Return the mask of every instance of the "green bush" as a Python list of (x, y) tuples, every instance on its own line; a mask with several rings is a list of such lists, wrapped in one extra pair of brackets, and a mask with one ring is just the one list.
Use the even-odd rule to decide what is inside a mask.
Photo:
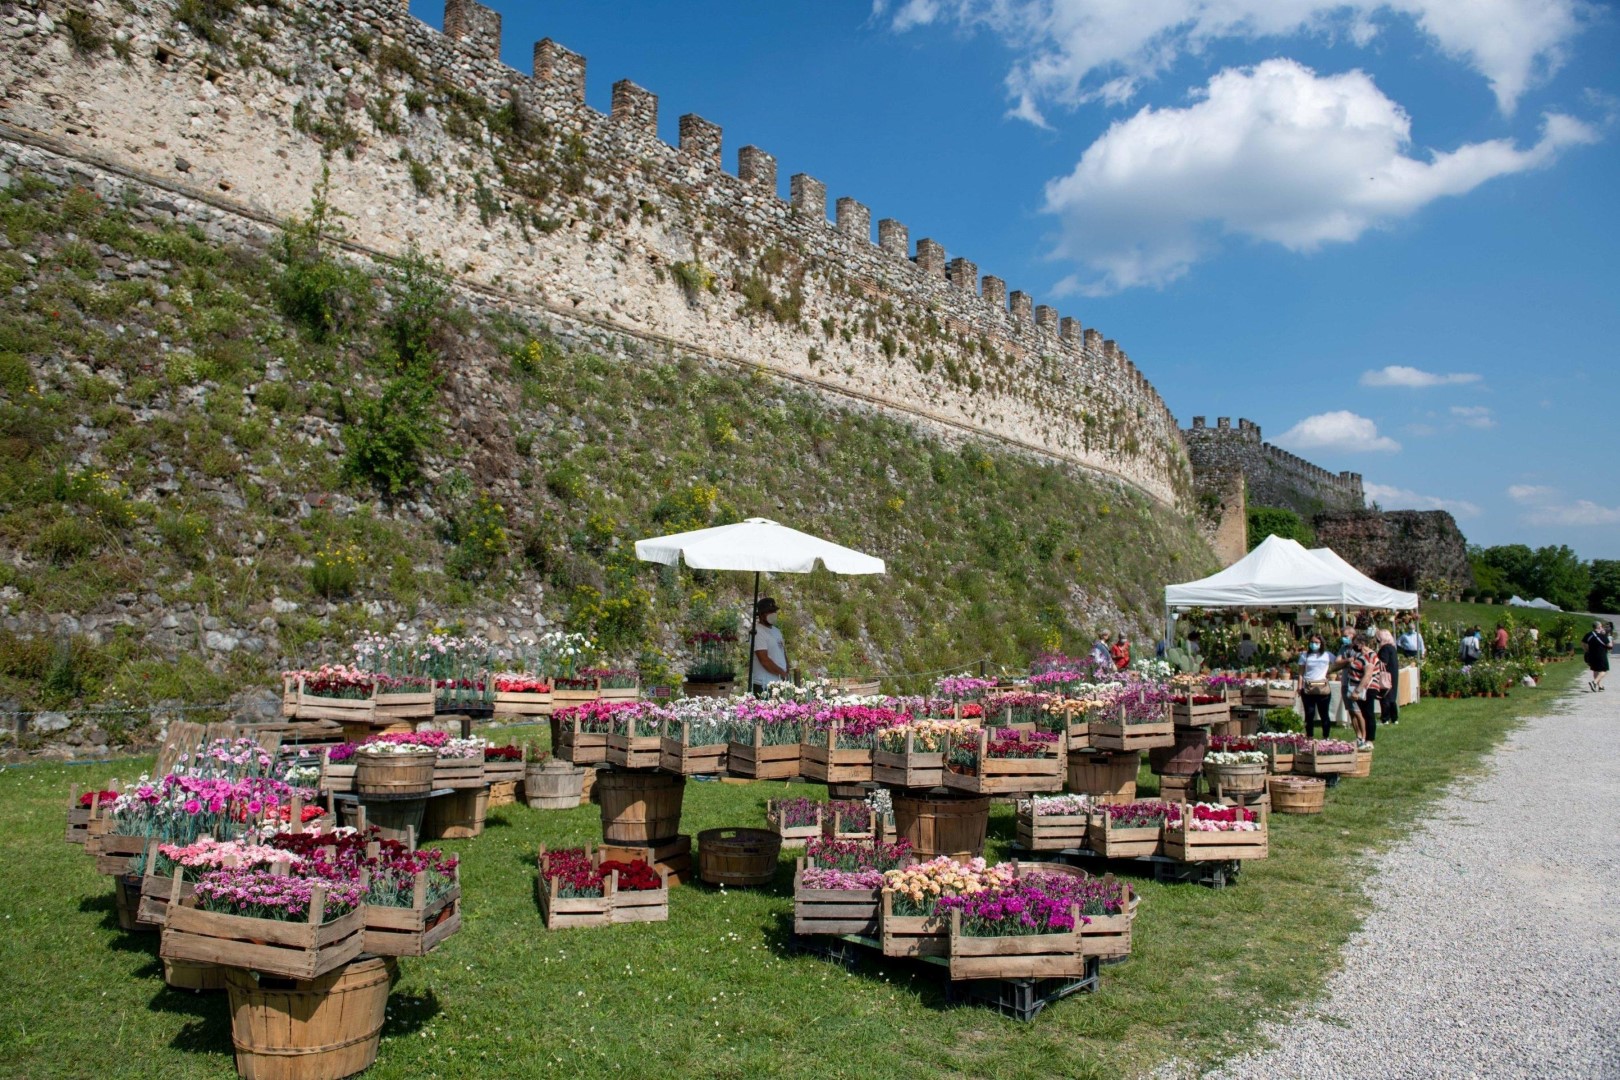
[(1263, 729), (1269, 732), (1290, 733), (1300, 733), (1304, 731), (1303, 719), (1298, 712), (1292, 709), (1271, 709), (1266, 712), (1262, 722)]
[(466, 580), (479, 580), (485, 578), (505, 561), (509, 547), (506, 510), (489, 495), (480, 495), (470, 504), (450, 518), (451, 539), (455, 546), (447, 562), (447, 568), (454, 576)]
[(281, 267), (272, 287), (281, 312), (318, 341), (324, 341), (351, 322), (369, 288), (363, 272), (334, 258), (330, 248), (342, 234), (338, 221), (339, 213), (328, 203), (329, 169), (323, 169), (322, 179), (316, 187), (308, 214), (287, 224), (274, 249)]
[(358, 584), (365, 561), (365, 554), (358, 546), (351, 543), (335, 543), (324, 547), (315, 553), (310, 573), (311, 587), (316, 594), (328, 599), (335, 599), (349, 596)]
[(101, 531), (92, 524), (77, 516), (57, 518), (37, 533), (30, 544), (32, 553), (58, 566), (68, 565), (84, 558), (95, 552), (101, 545)]
[(385, 384), (380, 395), (360, 401), (353, 421), (343, 432), (347, 453), (344, 469), (351, 478), (367, 483), (389, 499), (411, 492), (421, 482), (421, 459), (441, 429), (434, 409), (436, 394), (431, 386), (412, 374), (394, 378)]

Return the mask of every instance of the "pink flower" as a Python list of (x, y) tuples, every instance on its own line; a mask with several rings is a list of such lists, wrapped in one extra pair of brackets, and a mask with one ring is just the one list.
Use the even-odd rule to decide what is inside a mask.
[(186, 813), (194, 815), (200, 813), (202, 806), (198, 799), (193, 798), (187, 800), (184, 805)]

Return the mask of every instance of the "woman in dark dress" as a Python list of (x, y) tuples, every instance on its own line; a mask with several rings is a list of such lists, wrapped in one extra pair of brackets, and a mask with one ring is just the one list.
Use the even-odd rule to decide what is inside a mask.
[(1604, 690), (1604, 681), (1610, 667), (1610, 653), (1612, 646), (1612, 640), (1603, 621), (1595, 621), (1593, 628), (1583, 639), (1585, 650), (1585, 661), (1590, 671), (1589, 690), (1595, 692)]

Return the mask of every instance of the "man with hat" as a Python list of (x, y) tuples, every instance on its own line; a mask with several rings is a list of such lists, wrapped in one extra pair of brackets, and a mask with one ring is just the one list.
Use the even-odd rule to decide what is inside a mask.
[(778, 606), (773, 597), (759, 598), (755, 607), (755, 623), (752, 640), (753, 658), (751, 668), (750, 683), (754, 693), (765, 693), (771, 684), (785, 680), (787, 673), (787, 665), (783, 635), (775, 623)]

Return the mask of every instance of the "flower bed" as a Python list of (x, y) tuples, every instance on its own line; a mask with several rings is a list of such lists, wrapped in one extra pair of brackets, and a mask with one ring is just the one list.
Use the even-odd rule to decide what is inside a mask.
[(1267, 812), (1263, 804), (1258, 813), (1240, 806), (1231, 807), (1200, 803), (1187, 808), (1186, 813), (1166, 822), (1164, 833), (1164, 854), (1171, 858), (1187, 862), (1262, 859), (1268, 855)]
[(1089, 849), (1107, 858), (1135, 858), (1161, 853), (1163, 832), (1167, 822), (1179, 816), (1178, 805), (1158, 800), (1139, 800), (1133, 803), (1095, 805), (1088, 821), (1087, 840)]
[(945, 781), (947, 787), (975, 794), (1011, 794), (1062, 790), (1065, 770), (1063, 742), (1058, 735), (1049, 732), (996, 729), (993, 738), (990, 730), (981, 728), (975, 736), (957, 736), (950, 744)]
[(797, 861), (794, 880), (794, 932), (800, 934), (854, 934), (871, 937), (878, 933), (879, 899), (884, 873), (911, 861), (910, 845), (903, 840), (892, 843), (865, 841), (844, 841), (827, 838), (810, 840), (806, 855)]
[(1092, 803), (1086, 795), (1060, 795), (1047, 797), (1038, 796), (1019, 801), (1015, 821), (1017, 842), (1030, 851), (1059, 850), (1085, 847), (1087, 838), (1087, 829)]

